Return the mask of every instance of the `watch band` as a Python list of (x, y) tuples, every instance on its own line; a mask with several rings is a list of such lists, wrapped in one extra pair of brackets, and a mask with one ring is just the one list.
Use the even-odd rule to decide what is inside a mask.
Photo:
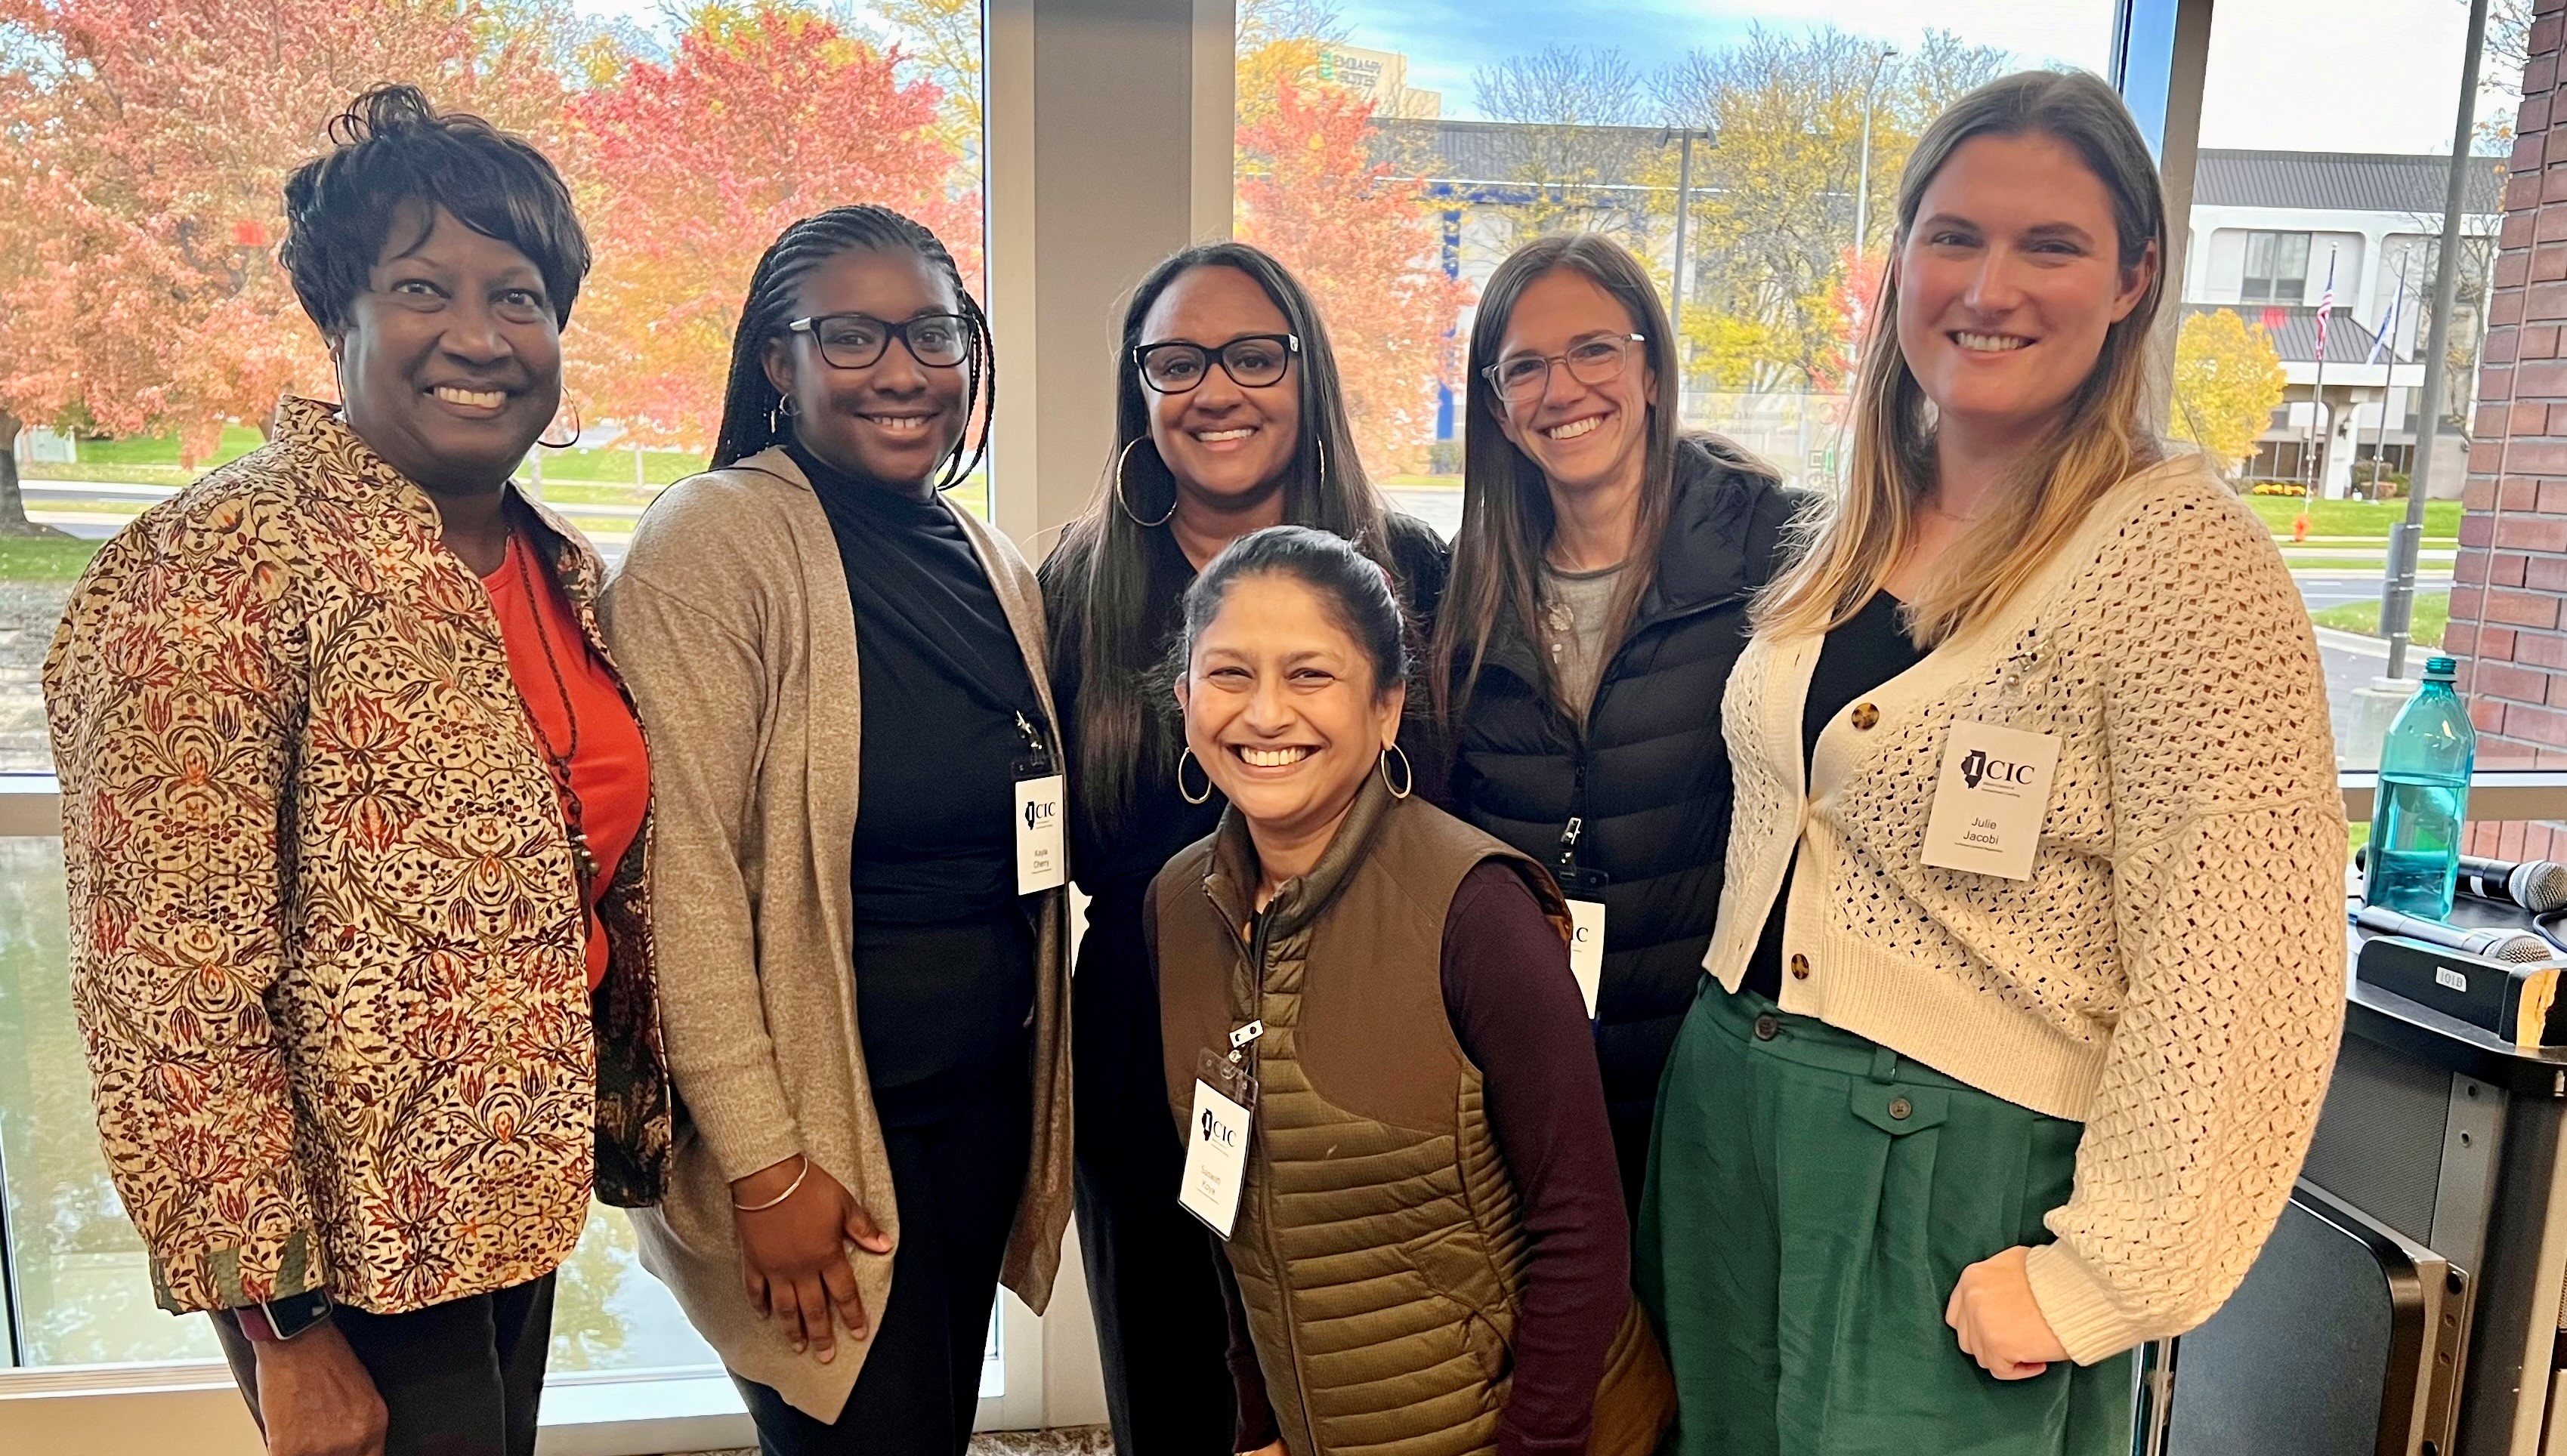
[(332, 1305), (325, 1291), (317, 1289), (259, 1304), (237, 1307), (232, 1311), (244, 1335), (256, 1342), (274, 1342), (290, 1340), (331, 1317)]

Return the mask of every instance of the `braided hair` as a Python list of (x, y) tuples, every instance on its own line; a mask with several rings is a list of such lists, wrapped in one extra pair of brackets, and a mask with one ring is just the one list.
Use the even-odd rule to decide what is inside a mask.
[(930, 229), (887, 207), (853, 204), (834, 208), (790, 223), (761, 257), (752, 275), (735, 334), (722, 416), (710, 468), (722, 469), (786, 439), (791, 427), (777, 416), (782, 397), (764, 372), (764, 353), (769, 342), (782, 336), (793, 315), (799, 285), (821, 264), (850, 250), (911, 251), (940, 269), (951, 286), (971, 333), (967, 366), (967, 401), (981, 421), (977, 439), (968, 428), (950, 453), (936, 488), (946, 490), (976, 468), (987, 454), (990, 426), (995, 412), (995, 360), (986, 313), (967, 288), (949, 250)]

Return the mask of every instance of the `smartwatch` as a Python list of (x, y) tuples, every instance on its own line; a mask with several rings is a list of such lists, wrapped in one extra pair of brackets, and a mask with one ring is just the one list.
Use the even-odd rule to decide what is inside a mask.
[(259, 1304), (238, 1307), (232, 1310), (243, 1335), (254, 1342), (276, 1342), (290, 1340), (330, 1318), (333, 1307), (325, 1291), (316, 1288), (302, 1293)]

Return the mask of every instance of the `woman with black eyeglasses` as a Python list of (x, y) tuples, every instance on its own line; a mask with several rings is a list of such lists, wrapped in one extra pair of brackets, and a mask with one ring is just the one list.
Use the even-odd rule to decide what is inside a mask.
[[(1180, 627), (1179, 601), (1200, 570), (1234, 540), (1279, 523), (1318, 527), (1353, 543), (1392, 576), (1414, 622), (1429, 622), (1444, 586), (1445, 547), (1427, 526), (1387, 510), (1355, 454), (1333, 354), (1315, 304), (1274, 258), (1246, 244), (1216, 243), (1175, 254), (1141, 282), (1123, 314), (1114, 448), (1096, 496), (1040, 570), (1052, 623), (1052, 677), (1072, 752), (1072, 864), (1091, 901), (1076, 983), (1077, 1212), (1105, 1368), (1109, 1412), (1121, 1456), (1190, 1456), (1239, 1449), (1227, 1352), (1231, 1338), (1210, 1235), (1176, 1203), (1181, 1163), (1161, 1071), (1159, 1008), (1143, 938), (1142, 901), (1150, 881), (1177, 850), (1213, 832), (1225, 803), (1185, 749), (1160, 672)], [(1431, 788), (1440, 754), (1416, 753), (1420, 782)]]
[(770, 1455), (959, 1456), (969, 1441), (997, 1284), (1043, 1309), (1068, 1215), (1067, 962), (1060, 844), (1019, 830), (1061, 797), (1038, 588), (1012, 546), (942, 495), (979, 461), (995, 385), (986, 324), (941, 242), (914, 222), (879, 208), (847, 206), (793, 224), (759, 262), (738, 327), (714, 469), (670, 488), (645, 517), (607, 602), (607, 627), (667, 767), (655, 847), (669, 887), (654, 933), (673, 974), (663, 995), (672, 1075), (688, 1115), (667, 1207), (639, 1220), (645, 1256), (734, 1375)]
[(1567, 233), (1534, 240), (1504, 261), (1484, 286), (1470, 341), (1463, 513), (1450, 589), (1427, 669), (1439, 716), (1455, 746), (1451, 792), (1458, 815), (1550, 867), (1580, 918), (1580, 953), (1571, 958), (1588, 998), (1627, 1208), (1637, 1208), (1658, 1082), (1699, 980), (1721, 886), (1733, 786), (1719, 710), (1723, 686), (1748, 637), (1748, 603), (1784, 561), (1784, 529), (1799, 503), (1767, 467), (1719, 436), (1681, 431), (1680, 381), (1668, 316), (1643, 264), (1603, 235)]

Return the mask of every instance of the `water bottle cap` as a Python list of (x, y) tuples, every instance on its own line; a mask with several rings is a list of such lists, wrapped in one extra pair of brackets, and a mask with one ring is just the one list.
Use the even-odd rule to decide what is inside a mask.
[(2449, 679), (2455, 676), (2456, 663), (2455, 658), (2448, 656), (2433, 656), (2428, 658), (2425, 664), (2425, 673), (2428, 678), (2436, 678)]

